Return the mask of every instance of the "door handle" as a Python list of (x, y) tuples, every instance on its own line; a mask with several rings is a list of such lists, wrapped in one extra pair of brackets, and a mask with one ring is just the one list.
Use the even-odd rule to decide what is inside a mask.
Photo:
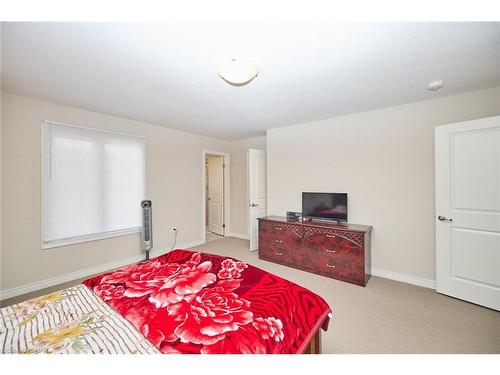
[(438, 220), (445, 222), (453, 222), (453, 219), (451, 218), (449, 219), (444, 216), (439, 215), (437, 218), (438, 218)]
[(260, 205), (254, 203), (250, 203), (249, 206), (252, 207), (256, 207)]

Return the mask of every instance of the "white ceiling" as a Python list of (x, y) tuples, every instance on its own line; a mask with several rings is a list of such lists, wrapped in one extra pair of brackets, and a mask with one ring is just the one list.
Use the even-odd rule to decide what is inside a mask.
[[(117, 23), (2, 23), (2, 90), (40, 98), (77, 107), (143, 121), (194, 133), (230, 140), (266, 134), (265, 129), (322, 119), (350, 113), (428, 99), (500, 84), (500, 23), (373, 23), (351, 24), (286, 23), (266, 24), (193, 23), (163, 24)], [(260, 75), (245, 87), (234, 87), (221, 80), (215, 73), (217, 62), (234, 57), (256, 60), (260, 67)], [(436, 93), (426, 90), (427, 82), (444, 78), (446, 87)]]

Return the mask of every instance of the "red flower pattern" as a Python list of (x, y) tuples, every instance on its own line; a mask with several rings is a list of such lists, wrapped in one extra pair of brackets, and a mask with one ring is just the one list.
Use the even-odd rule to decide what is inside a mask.
[(121, 285), (107, 284), (100, 284), (100, 285), (95, 286), (94, 291), (99, 297), (105, 301), (122, 298), (124, 295), (125, 287)]
[(241, 277), (241, 273), (248, 267), (246, 263), (242, 262), (237, 262), (231, 259), (225, 259), (221, 264), (221, 268), (217, 276), (221, 279), (237, 279)]
[(210, 262), (206, 262), (196, 265), (181, 267), (179, 271), (170, 277), (164, 280), (163, 284), (158, 289), (152, 288), (149, 301), (154, 304), (157, 308), (164, 307), (170, 304), (182, 301), (186, 296), (197, 293), (205, 287), (215, 282), (217, 277), (213, 274), (208, 272), (212, 266)]
[[(276, 317), (254, 317), (249, 299), (240, 297), (237, 291), (243, 290), (241, 276), (243, 271), (249, 267), (246, 263), (230, 259), (223, 260), (217, 273), (211, 273), (213, 255), (203, 262), (200, 253), (184, 252), (190, 255), (188, 259), (182, 257), (182, 250), (150, 261), (132, 265), (102, 276), (84, 281), (95, 293), (112, 306), (128, 320), (150, 341), (164, 353), (190, 352), (195, 353), (258, 353), (275, 352), (276, 348), (269, 343), (282, 343), (285, 337), (283, 321)], [(178, 259), (177, 263), (168, 259)]]
[(125, 292), (125, 296), (134, 298), (149, 295), (149, 301), (154, 304), (157, 308), (164, 307), (172, 303), (180, 302), (185, 295), (196, 293), (206, 286), (215, 282), (216, 278), (214, 274), (208, 272), (211, 267), (211, 262), (206, 262), (199, 264), (201, 259), (200, 254), (197, 253), (192, 256), (190, 260), (183, 264), (154, 262), (151, 264), (146, 263), (140, 264), (135, 267), (131, 267), (121, 272), (117, 277), (103, 278), (105, 282), (118, 282), (125, 280), (127, 288)]
[(240, 280), (221, 280), (214, 287), (204, 289), (200, 293), (191, 295), (181, 303), (169, 306), (168, 309), (169, 314), (184, 317), (184, 321), (175, 330), (175, 334), (179, 337), (182, 342), (207, 345), (211, 345), (223, 339), (226, 333), (232, 331), (236, 331), (239, 327), (251, 323), (253, 319), (253, 313), (248, 310), (250, 306), (250, 302), (241, 298), (233, 291), (240, 286)]
[(145, 273), (151, 270), (159, 268), (163, 264), (157, 260), (155, 261), (145, 262), (127, 266), (123, 268), (106, 275), (101, 279), (101, 284), (124, 283), (129, 280), (130, 276), (135, 272), (143, 272)]
[(277, 342), (283, 341), (284, 336), (283, 329), (283, 325), (280, 319), (277, 319), (273, 317), (265, 318), (266, 319), (259, 317), (254, 319), (254, 321), (252, 324), (260, 334), (263, 339), (267, 339), (272, 338)]
[(126, 294), (127, 297), (139, 297), (152, 294), (160, 289), (167, 280), (178, 273), (179, 273), (181, 267), (178, 264), (170, 263), (163, 266), (159, 265), (155, 267), (139, 268), (130, 274), (126, 282), (127, 289)]
[[(241, 273), (248, 265), (228, 259), (223, 261), (218, 275), (221, 280), (211, 287), (217, 279), (216, 275), (209, 272), (213, 263), (209, 261), (201, 263), (201, 253), (196, 253), (186, 262), (181, 264), (156, 261), (126, 267), (109, 275), (104, 276), (94, 290), (100, 297), (107, 301), (123, 297), (136, 298), (148, 296), (148, 301), (156, 306), (155, 314), (151, 314), (147, 308), (129, 308), (123, 312), (126, 318), (145, 336), (165, 353), (173, 353), (177, 350), (164, 343), (179, 340), (183, 343), (211, 345), (223, 339), (228, 332), (236, 331), (242, 326), (252, 323), (254, 314), (248, 310), (250, 302), (241, 298), (233, 291), (239, 288)], [(119, 311), (123, 310), (117, 301), (110, 301)]]
[(128, 309), (123, 315), (130, 322), (146, 337), (148, 338), (151, 343), (159, 348), (164, 342), (175, 342), (177, 338), (173, 331), (178, 324), (177, 317), (169, 315), (167, 309), (155, 309), (153, 313), (146, 305), (141, 307), (133, 308)]

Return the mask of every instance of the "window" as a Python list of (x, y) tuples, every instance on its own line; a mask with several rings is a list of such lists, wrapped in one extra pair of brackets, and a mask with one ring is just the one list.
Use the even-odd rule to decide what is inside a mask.
[(107, 237), (115, 235), (139, 231), (141, 226), (141, 213), (140, 202), (145, 196), (145, 143), (143, 138), (66, 125), (44, 122), (42, 126), (43, 148), (43, 248)]

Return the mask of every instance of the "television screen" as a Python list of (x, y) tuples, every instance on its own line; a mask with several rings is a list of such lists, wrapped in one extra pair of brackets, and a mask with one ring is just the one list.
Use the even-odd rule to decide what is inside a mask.
[(318, 218), (341, 221), (348, 221), (347, 210), (347, 193), (324, 193), (302, 192), (302, 209), (303, 217), (314, 218)]

